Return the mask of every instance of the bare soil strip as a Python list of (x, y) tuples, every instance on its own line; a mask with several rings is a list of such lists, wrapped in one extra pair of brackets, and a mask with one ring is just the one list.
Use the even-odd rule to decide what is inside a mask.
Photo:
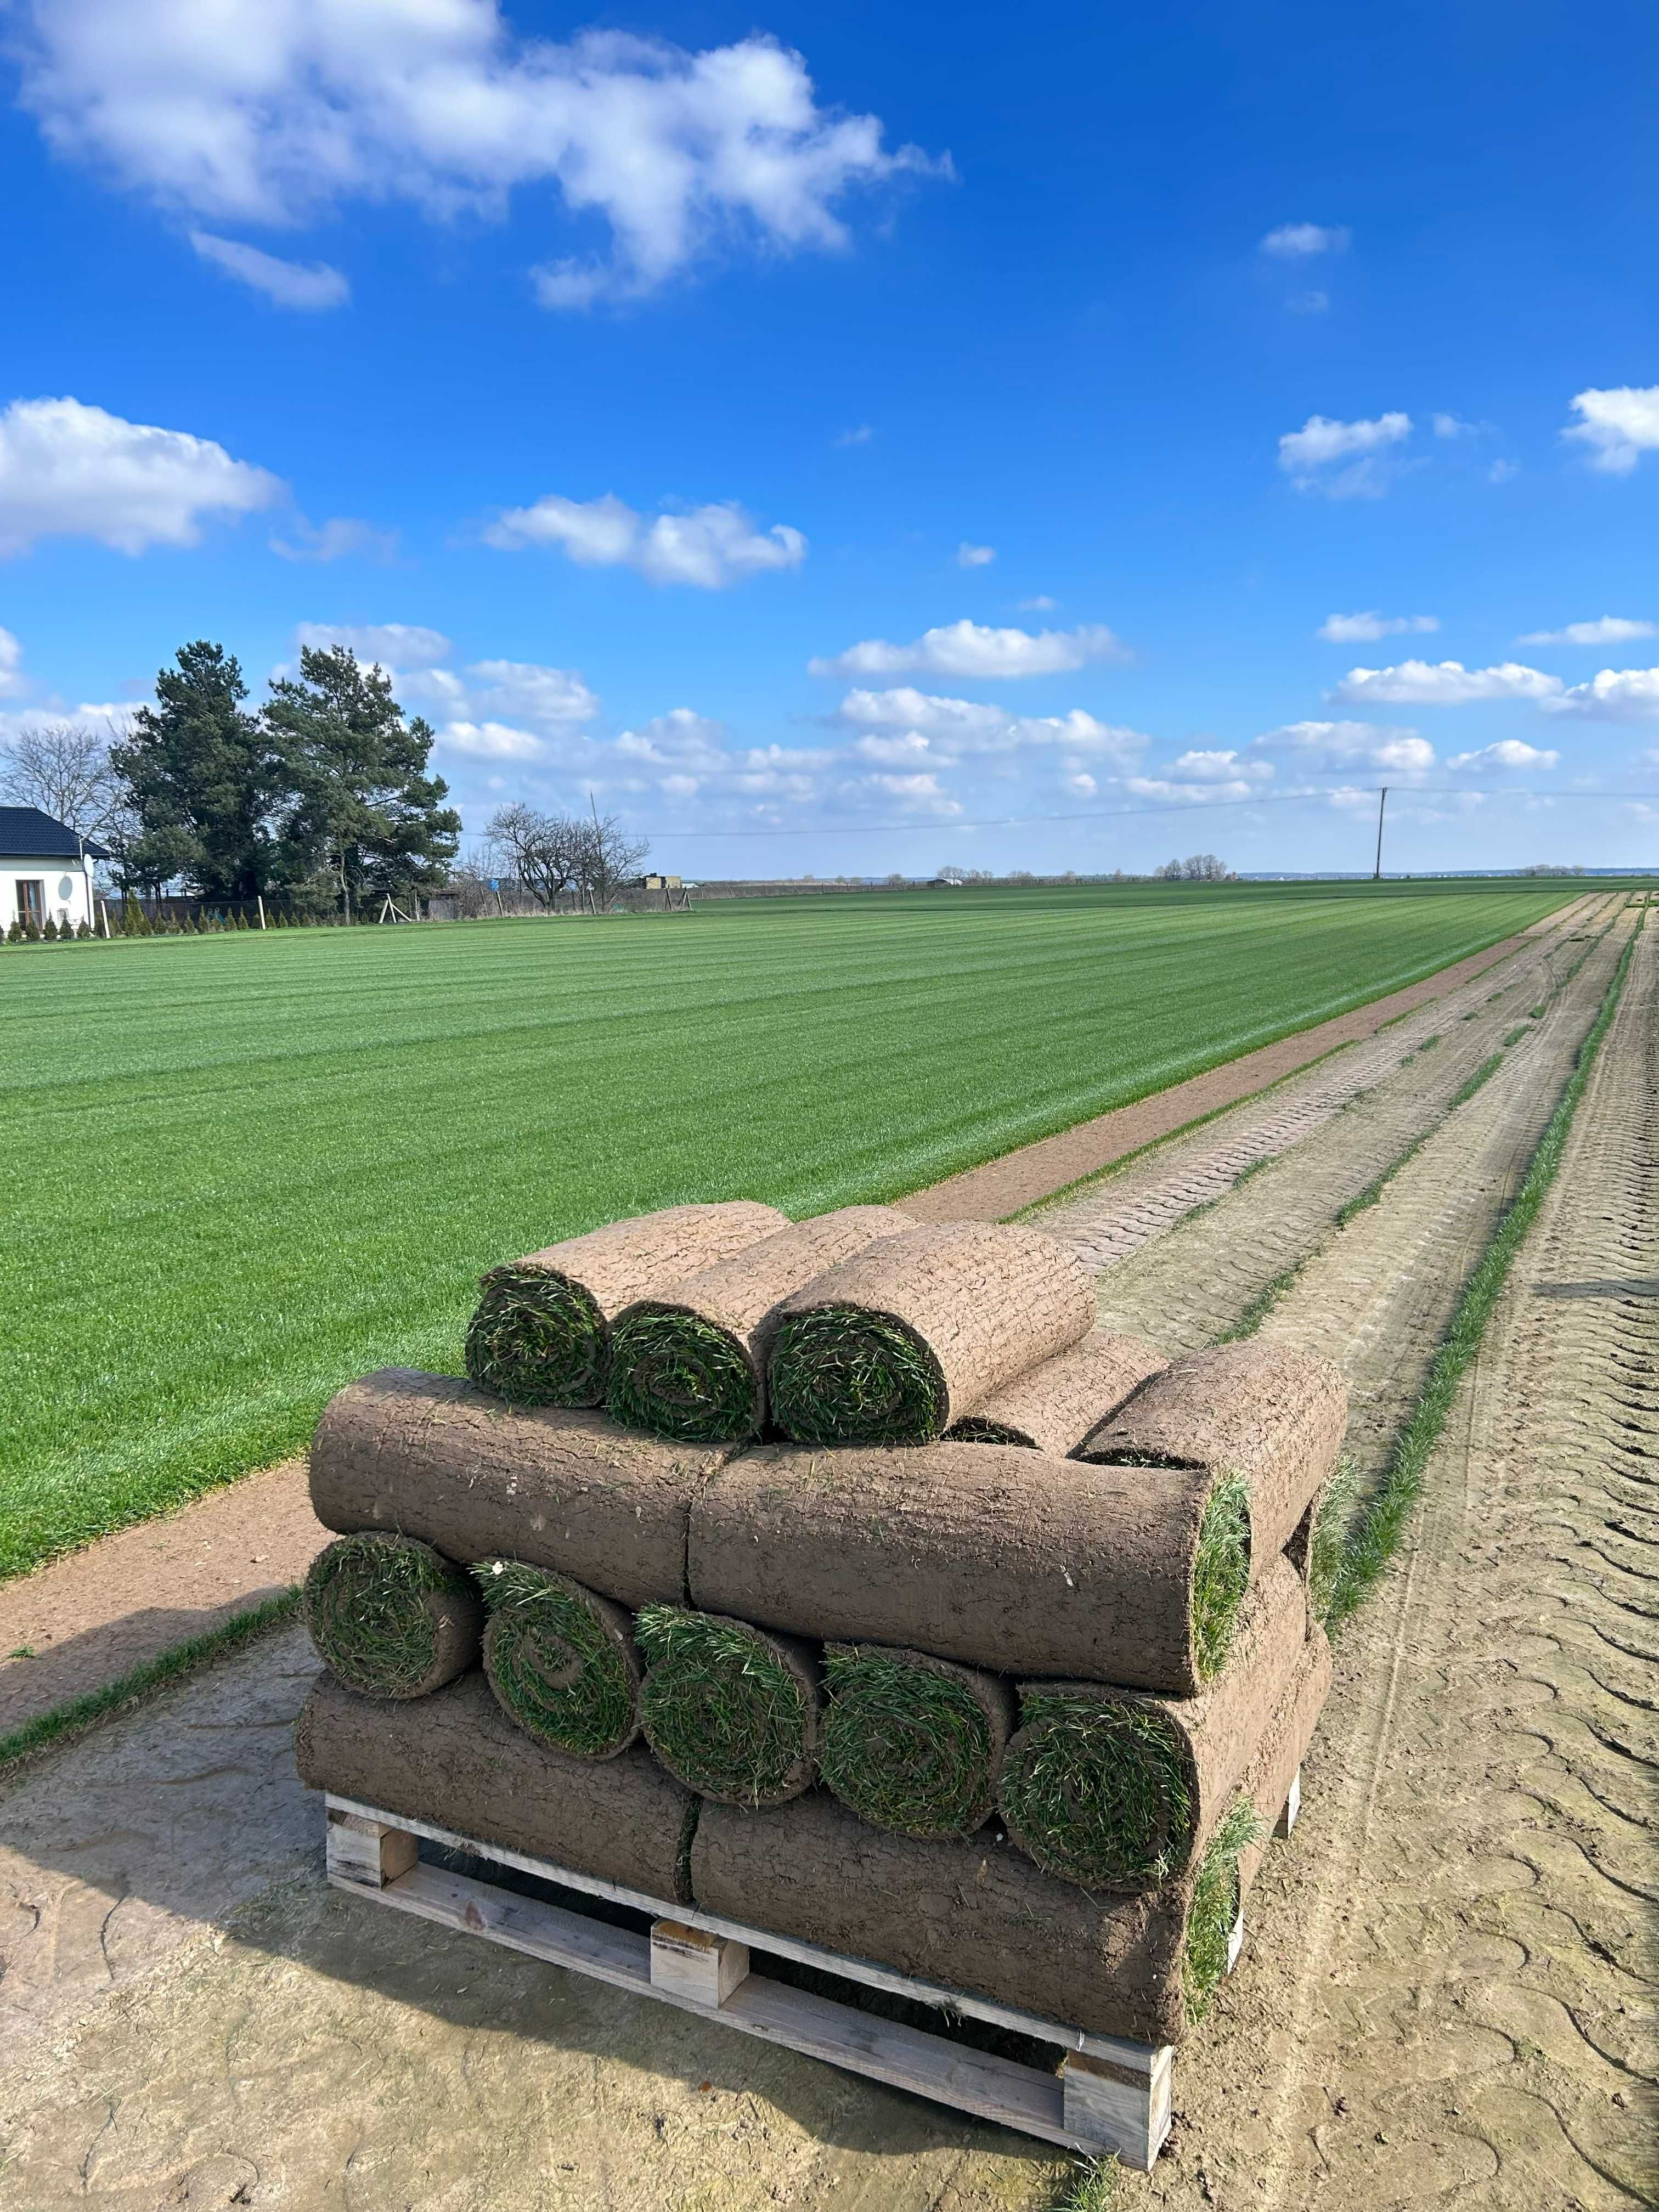
[(960, 1174), (903, 1200), (905, 1210), (926, 1220), (1006, 1219), (1121, 1159), (1296, 1073), (1340, 1047), (1370, 1036), (1401, 1014), (1444, 995), (1525, 946), (1534, 937), (1559, 933), (1565, 918), (1593, 903), (1588, 896), (1531, 926), (1529, 929), (1389, 995), (1225, 1063), (1212, 1070)]

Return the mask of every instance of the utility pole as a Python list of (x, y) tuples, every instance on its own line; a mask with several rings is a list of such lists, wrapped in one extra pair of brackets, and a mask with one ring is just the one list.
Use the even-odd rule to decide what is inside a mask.
[(1389, 787), (1382, 787), (1380, 790), (1376, 862), (1373, 880), (1380, 883), (1382, 873), (1383, 818)]

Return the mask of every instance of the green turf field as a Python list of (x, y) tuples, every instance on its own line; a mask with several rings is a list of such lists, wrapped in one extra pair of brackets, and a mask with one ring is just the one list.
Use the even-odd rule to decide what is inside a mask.
[(1462, 885), (1154, 887), (891, 895), (708, 905), (690, 915), (137, 940), (100, 946), (0, 948), (8, 1303), (0, 1396), (0, 1572), (5, 1574), (293, 1449), (341, 1382), (388, 1361), (455, 1370), (475, 1277), (485, 1265), (608, 1219), (678, 1200), (752, 1194), (798, 1213), (897, 1195), (1382, 994), (1525, 926), (1584, 886)]

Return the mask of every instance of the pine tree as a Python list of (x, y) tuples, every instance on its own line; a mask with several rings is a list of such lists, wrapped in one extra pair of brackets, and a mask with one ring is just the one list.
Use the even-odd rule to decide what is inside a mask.
[(388, 893), (403, 897), (444, 881), (460, 836), (460, 817), (445, 805), (447, 784), (426, 773), (434, 733), (422, 718), (405, 722), (386, 675), (378, 665), (362, 667), (349, 648), (301, 648), (300, 678), (274, 682), (264, 717), (295, 798), (279, 843), (278, 865), (285, 881), (325, 877), (337, 890), (344, 921)]
[(269, 858), (268, 817), (283, 792), (281, 768), (263, 722), (242, 706), (247, 692), (237, 660), (219, 646), (200, 639), (178, 649), (175, 668), (159, 672), (155, 686), (157, 706), (139, 710), (128, 737), (112, 750), (112, 763), (128, 787), (140, 830), (122, 856), (137, 878), (157, 885), (184, 876), (210, 896), (251, 896), (263, 885)]

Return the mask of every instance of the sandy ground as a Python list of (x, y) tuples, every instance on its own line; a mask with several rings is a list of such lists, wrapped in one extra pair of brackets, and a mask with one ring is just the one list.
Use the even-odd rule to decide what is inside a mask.
[[(1304, 1819), (1253, 1892), (1246, 1960), (1176, 2062), (1177, 2128), (1152, 2179), (1121, 2178), (1125, 2205), (1460, 2205), (1558, 2212), (1649, 2202), (1640, 2160), (1654, 2066), (1652, 1928), (1659, 1357), (1659, 936), (1648, 933), (1579, 1115), (1565, 1164), (1438, 1455), (1409, 1549), (1340, 1645), (1339, 1681), (1308, 1765)], [(572, 2207), (1030, 2208), (1051, 2200), (1056, 2167), (1040, 2148), (807, 2062), (321, 1887), (316, 1810), (294, 1781), (287, 1733), (313, 1663), (292, 1630), (24, 1770), (0, 1791), (0, 2204)], [(1375, 1207), (1335, 1234), (1330, 1193), (1299, 1220), (1304, 1266), (1267, 1326), (1319, 1334), (1348, 1369), (1362, 1410), (1356, 1436), (1372, 1459), (1552, 1100), (1616, 948), (1611, 939), (1495, 1079), (1424, 1145)], [(1220, 1314), (1259, 1286), (1283, 1267), (1278, 1227), (1323, 1145), (1427, 1082), (1445, 1045), (1411, 1060), (1215, 1205), (1188, 1212), (1102, 1279), (1109, 1298), (1158, 1263), (1189, 1287), (1188, 1330)]]

